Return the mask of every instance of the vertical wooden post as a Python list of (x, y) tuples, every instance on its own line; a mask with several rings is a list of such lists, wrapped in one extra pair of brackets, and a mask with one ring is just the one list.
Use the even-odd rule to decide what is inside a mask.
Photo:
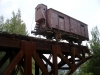
[(25, 74), (23, 75), (32, 75), (32, 56), (30, 55), (25, 55)]
[(57, 57), (57, 45), (52, 45), (53, 55), (53, 75), (58, 75), (58, 70)]
[(71, 58), (72, 64), (75, 64), (75, 48), (73, 47), (71, 47)]
[(41, 70), (44, 74), (45, 75), (50, 75), (43, 62), (36, 51), (36, 44), (34, 43), (32, 43), (32, 55), (35, 61)]
[(24, 68), (24, 75), (32, 75), (32, 43), (27, 41), (23, 41), (24, 45), (23, 50), (24, 48), (25, 54), (25, 58), (24, 63), (25, 61)]
[(39, 75), (39, 68), (36, 62), (35, 63), (35, 75)]

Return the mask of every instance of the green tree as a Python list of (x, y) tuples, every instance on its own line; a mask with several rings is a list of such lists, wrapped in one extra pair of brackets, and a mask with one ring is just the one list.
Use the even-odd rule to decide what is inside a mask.
[(90, 72), (86, 70), (88, 70), (87, 66), (88, 68), (89, 61), (87, 61), (87, 62), (81, 65), (78, 69), (78, 71), (74, 72), (74, 74), (72, 75), (94, 75)]
[[(0, 32), (4, 31), (4, 17), (2, 16), (0, 16)], [(0, 69), (0, 75), (3, 71), (7, 66), (8, 64), (8, 60), (5, 64), (4, 62), (4, 66), (1, 66)], [(2, 51), (0, 51), (0, 60), (4, 57), (6, 53)]]
[(0, 31), (3, 31), (4, 21), (4, 17), (2, 16), (0, 16)]
[[(13, 34), (19, 34), (24, 35), (28, 35), (28, 32), (26, 30), (26, 25), (21, 18), (21, 13), (19, 9), (17, 13), (12, 12), (12, 17), (11, 18), (6, 20), (7, 21), (4, 21), (4, 17), (2, 16), (0, 16), (0, 32), (5, 32)], [(9, 63), (9, 60), (7, 60), (1, 68), (0, 66), (0, 75), (2, 73), (5, 68), (6, 68)], [(3, 58), (6, 53), (7, 52), (1, 52), (0, 50), (0, 60)]]
[(92, 40), (90, 40), (90, 49), (93, 54), (93, 57), (87, 62), (80, 67), (78, 75), (100, 75), (100, 33), (97, 26), (93, 28), (91, 32), (92, 36)]
[(90, 44), (91, 50), (93, 54), (93, 58), (90, 60), (88, 66), (89, 64), (88, 69), (88, 71), (92, 73), (94, 74), (92, 75), (100, 75), (100, 33), (97, 27), (97, 26), (93, 28), (91, 32), (92, 36), (92, 41), (91, 39)]
[(13, 12), (12, 11), (12, 15), (11, 19), (7, 19), (4, 25), (4, 30), (7, 32), (12, 34), (12, 33), (24, 35), (28, 35), (28, 32), (26, 30), (26, 26), (22, 19), (21, 18), (21, 13), (19, 9), (18, 12), (16, 14)]

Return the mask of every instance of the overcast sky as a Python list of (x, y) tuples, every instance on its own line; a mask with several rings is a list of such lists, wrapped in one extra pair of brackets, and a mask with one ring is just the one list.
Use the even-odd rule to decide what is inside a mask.
[[(35, 17), (35, 8), (38, 4), (42, 3), (48, 6), (48, 8), (52, 8), (64, 13), (70, 16), (83, 22), (87, 24), (88, 24), (89, 31), (89, 35), (91, 30), (94, 26), (96, 26), (97, 25), (100, 30), (100, 25), (99, 27), (100, 23), (100, 0), (0, 0), (0, 16), (3, 15), (5, 19), (10, 18), (12, 16), (12, 12), (13, 10), (16, 14), (19, 8), (21, 11), (22, 20), (26, 23), (26, 26), (29, 33), (30, 33), (33, 28), (35, 24), (35, 20), (32, 19)], [(33, 25), (32, 23), (33, 20)]]

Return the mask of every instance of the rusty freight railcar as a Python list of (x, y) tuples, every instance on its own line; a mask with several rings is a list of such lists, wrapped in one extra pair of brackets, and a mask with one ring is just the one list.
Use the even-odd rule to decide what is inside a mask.
[(35, 22), (36, 20), (35, 30), (37, 31), (33, 32), (37, 35), (42, 35), (47, 37), (47, 39), (50, 38), (48, 39), (52, 38), (50, 39), (55, 38), (57, 40), (62, 39), (66, 40), (70, 42), (74, 42), (72, 41), (80, 43), (85, 40), (89, 40), (88, 33), (88, 28), (87, 24), (84, 23), (69, 16), (58, 11), (51, 8), (49, 9), (47, 9), (47, 6), (43, 4), (39, 4), (39, 6), (38, 4), (35, 10)]

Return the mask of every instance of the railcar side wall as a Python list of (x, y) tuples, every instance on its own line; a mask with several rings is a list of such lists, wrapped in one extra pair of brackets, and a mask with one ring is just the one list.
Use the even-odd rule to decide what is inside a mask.
[(88, 39), (88, 28), (86, 24), (81, 22), (77, 20), (62, 13), (50, 8), (50, 9), (47, 10), (47, 20), (48, 24), (51, 29), (53, 28), (61, 30), (67, 32), (81, 36), (82, 36)]
[(53, 9), (48, 9), (47, 12), (47, 21), (49, 25), (50, 28), (53, 28), (58, 29), (63, 31), (70, 32), (70, 28), (69, 17), (64, 15), (64, 14), (59, 13)]

